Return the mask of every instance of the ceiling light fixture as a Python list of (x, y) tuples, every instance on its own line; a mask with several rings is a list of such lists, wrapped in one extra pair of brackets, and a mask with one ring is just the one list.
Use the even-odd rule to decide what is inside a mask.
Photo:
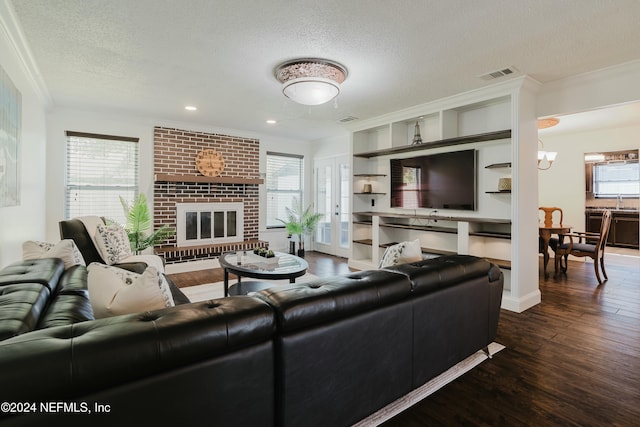
[(303, 58), (285, 62), (277, 66), (274, 71), (276, 79), (283, 84), (282, 90), (284, 95), (296, 102), (305, 105), (321, 105), (335, 98), (340, 92), (340, 86), (348, 75), (347, 69), (342, 65), (336, 62), (324, 59), (310, 58)]
[(191, 111), (196, 111), (197, 109), (197, 107), (188, 105), (184, 107), (186, 109), (184, 110)]
[[(543, 142), (538, 138), (538, 142), (541, 146), (541, 149), (537, 152), (538, 170), (546, 170), (550, 168), (555, 160), (558, 152), (545, 151)], [(556, 126), (559, 122), (559, 118), (547, 118), (543, 119), (538, 119), (538, 129), (544, 129)]]
[(272, 119), (268, 119), (267, 121), (266, 119), (266, 123), (269, 124), (274, 125), (272, 124), (277, 124), (277, 121)]

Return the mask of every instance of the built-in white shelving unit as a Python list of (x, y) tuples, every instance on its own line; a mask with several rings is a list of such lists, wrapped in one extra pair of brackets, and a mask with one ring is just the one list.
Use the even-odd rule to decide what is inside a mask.
[[(422, 105), (357, 124), (352, 124), (352, 169), (354, 176), (354, 194), (352, 198), (352, 246), (349, 261), (350, 266), (360, 269), (376, 268), (386, 247), (399, 241), (419, 239), (424, 252), (437, 255), (450, 253), (469, 254), (489, 258), (501, 267), (505, 275), (505, 288), (502, 307), (520, 312), (540, 301), (536, 278), (535, 289), (521, 286), (522, 281), (531, 279), (532, 271), (528, 267), (520, 278), (521, 258), (537, 256), (537, 252), (519, 249), (521, 219), (518, 211), (522, 198), (514, 186), (511, 191), (498, 191), (498, 183), (501, 178), (511, 177), (525, 154), (518, 144), (522, 131), (520, 105), (527, 97), (526, 78), (511, 83)], [(476, 175), (476, 209), (471, 211), (390, 208), (390, 159), (433, 154), (474, 148), (477, 156)], [(423, 143), (412, 145), (417, 122)], [(372, 193), (361, 192), (366, 183), (371, 186)], [(528, 232), (523, 240), (534, 241)], [(533, 200), (531, 206), (538, 205)]]

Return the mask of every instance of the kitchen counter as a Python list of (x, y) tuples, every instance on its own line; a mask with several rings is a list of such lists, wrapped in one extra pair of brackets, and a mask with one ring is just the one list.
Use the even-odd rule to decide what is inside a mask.
[(623, 208), (607, 207), (586, 207), (584, 212), (602, 212), (607, 209), (612, 211), (613, 214), (613, 212), (636, 213), (640, 212), (639, 208), (628, 207), (630, 208), (621, 207)]

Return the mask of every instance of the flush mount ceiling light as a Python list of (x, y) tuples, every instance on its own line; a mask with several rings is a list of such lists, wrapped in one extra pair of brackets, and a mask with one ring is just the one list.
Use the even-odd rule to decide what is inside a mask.
[(346, 68), (339, 63), (325, 59), (305, 58), (284, 62), (276, 67), (274, 73), (277, 80), (284, 85), (282, 89), (284, 95), (296, 102), (305, 105), (318, 105), (323, 104), (335, 98), (340, 92), (340, 84), (344, 82), (348, 73)]

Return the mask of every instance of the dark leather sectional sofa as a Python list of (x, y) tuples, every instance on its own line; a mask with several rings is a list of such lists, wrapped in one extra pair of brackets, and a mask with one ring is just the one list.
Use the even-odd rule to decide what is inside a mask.
[(8, 402), (0, 413), (0, 425), (43, 425), (47, 421), (68, 425), (123, 425), (344, 426), (353, 424), (419, 386), (492, 342), (496, 335), (504, 280), (499, 269), (485, 260), (469, 256), (448, 256), (375, 271), (354, 272), (348, 275), (271, 288), (257, 294), (183, 304), (161, 310), (93, 320), (86, 285), (86, 267), (76, 266), (64, 272), (61, 260), (49, 259), (19, 262), (0, 270), (0, 402)]

